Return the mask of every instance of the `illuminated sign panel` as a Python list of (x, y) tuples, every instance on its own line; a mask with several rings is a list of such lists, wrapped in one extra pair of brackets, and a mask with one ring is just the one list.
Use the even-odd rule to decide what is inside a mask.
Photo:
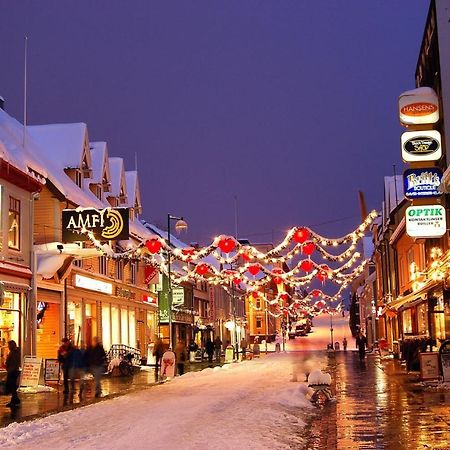
[(426, 87), (422, 87), (402, 93), (399, 98), (399, 115), (401, 123), (407, 126), (412, 125), (432, 124), (439, 121), (439, 108), (438, 97), (433, 89)]
[(78, 208), (76, 209), (66, 209), (62, 211), (62, 216), (63, 242), (68, 243), (87, 240), (86, 231), (92, 232), (95, 238), (99, 240), (125, 240), (129, 239), (129, 212), (128, 208), (106, 208), (101, 210), (92, 208), (84, 209)]
[(402, 159), (406, 162), (413, 162), (434, 161), (438, 160), (442, 157), (441, 136), (439, 132), (435, 130), (428, 130), (426, 131), (420, 131), (406, 132), (401, 135)]
[(75, 276), (75, 286), (78, 287), (98, 292), (110, 295), (112, 295), (113, 291), (113, 284), (105, 282), (77, 274)]
[(415, 238), (437, 238), (443, 236), (446, 232), (446, 212), (445, 208), (439, 205), (420, 205), (416, 206), (411, 206), (406, 209), (405, 220), (406, 218), (406, 231), (409, 236)]

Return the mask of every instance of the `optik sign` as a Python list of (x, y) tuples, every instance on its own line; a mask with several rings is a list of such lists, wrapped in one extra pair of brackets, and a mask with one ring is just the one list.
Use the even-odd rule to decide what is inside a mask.
[(84, 241), (88, 239), (86, 232), (91, 232), (96, 239), (104, 241), (107, 240), (127, 240), (129, 237), (129, 213), (128, 208), (112, 208), (98, 209), (90, 208), (86, 209), (80, 208), (75, 209), (67, 209), (62, 211), (62, 216), (63, 242), (69, 243), (79, 241)]
[(406, 209), (405, 220), (406, 218), (406, 231), (409, 236), (415, 238), (435, 238), (443, 236), (446, 232), (446, 212), (445, 208), (439, 205), (422, 205), (418, 206), (411, 206)]
[(405, 197), (409, 199), (438, 197), (443, 194), (438, 190), (441, 183), (443, 174), (441, 169), (432, 167), (434, 168), (412, 169), (405, 170), (403, 177), (404, 181), (404, 189)]

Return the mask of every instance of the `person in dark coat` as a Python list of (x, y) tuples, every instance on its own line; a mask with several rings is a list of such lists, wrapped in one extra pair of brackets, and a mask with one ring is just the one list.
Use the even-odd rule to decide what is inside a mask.
[(164, 353), (164, 346), (161, 338), (158, 338), (154, 346), (153, 351), (153, 355), (155, 358), (155, 369), (158, 370), (158, 368), (161, 362), (162, 357)]
[(208, 338), (205, 345), (205, 350), (208, 356), (208, 361), (211, 362), (213, 361), (214, 349), (214, 343)]
[(92, 343), (92, 347), (88, 350), (87, 355), (87, 361), (89, 368), (90, 372), (93, 374), (95, 382), (95, 397), (101, 397), (101, 378), (103, 373), (104, 373), (106, 361), (106, 353), (101, 342), (98, 337), (94, 337)]
[(367, 344), (367, 340), (363, 333), (361, 332), (360, 331), (356, 339), (356, 346), (359, 352), (359, 356), (360, 360), (363, 360), (365, 357), (365, 349)]
[(214, 341), (215, 359), (218, 362), (220, 362), (222, 347), (222, 342), (219, 336), (216, 336), (215, 340)]
[(62, 344), (59, 348), (57, 353), (57, 357), (60, 364), (63, 372), (64, 388), (64, 394), (69, 394), (69, 367), (68, 358), (73, 348), (72, 344), (68, 338), (62, 338)]
[(80, 380), (80, 389), (79, 396), (81, 397), (83, 393), (85, 386), (85, 376), (87, 368), (86, 354), (85, 349), (74, 346), (72, 350), (69, 354), (67, 358), (67, 363), (69, 372), (70, 384), (70, 388), (72, 393), (74, 392), (75, 382), (77, 378)]
[(5, 364), (7, 372), (6, 387), (8, 393), (11, 393), (11, 398), (10, 402), (5, 406), (9, 407), (15, 407), (20, 405), (20, 400), (17, 394), (18, 384), (18, 379), (20, 375), (20, 364), (21, 362), (20, 351), (15, 341), (11, 339), (8, 343), (9, 354), (6, 359)]
[(185, 369), (185, 365), (187, 358), (187, 354), (186, 347), (184, 341), (180, 339), (175, 346), (174, 352), (175, 354), (176, 361), (177, 367), (177, 371), (180, 376), (184, 374)]

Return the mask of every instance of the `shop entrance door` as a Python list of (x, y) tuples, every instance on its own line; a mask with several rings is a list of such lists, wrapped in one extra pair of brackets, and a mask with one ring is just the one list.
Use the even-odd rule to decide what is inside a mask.
[(85, 325), (85, 331), (86, 343), (84, 344), (91, 345), (92, 341), (92, 336), (93, 338), (92, 331), (92, 318), (90, 317), (88, 318), (86, 318)]

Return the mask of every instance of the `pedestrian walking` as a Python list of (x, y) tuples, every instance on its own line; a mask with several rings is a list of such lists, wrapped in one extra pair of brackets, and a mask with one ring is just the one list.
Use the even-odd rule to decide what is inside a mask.
[(242, 359), (245, 360), (246, 358), (246, 354), (248, 346), (248, 343), (244, 336), (243, 338), (242, 336), (241, 342), (240, 340), (240, 345), (242, 353)]
[(363, 333), (361, 332), (359, 332), (357, 337), (356, 338), (356, 346), (359, 352), (359, 356), (360, 360), (363, 360), (365, 357), (365, 349), (367, 344), (367, 340)]
[(220, 362), (221, 355), (222, 349), (222, 342), (219, 336), (216, 336), (216, 337), (214, 341), (214, 346), (215, 360), (218, 362)]
[(63, 374), (64, 390), (64, 394), (69, 394), (69, 367), (68, 358), (73, 348), (71, 341), (66, 337), (62, 339), (62, 343), (58, 350), (57, 354), (57, 358), (61, 366)]
[(74, 346), (68, 356), (67, 361), (70, 383), (70, 390), (73, 395), (75, 388), (75, 380), (80, 379), (79, 395), (81, 399), (85, 386), (85, 377), (87, 368), (86, 353), (85, 349)]
[(18, 385), (18, 381), (20, 374), (20, 361), (21, 363), (20, 351), (15, 341), (11, 339), (8, 343), (9, 352), (5, 362), (6, 370), (7, 371), (6, 388), (8, 393), (11, 393), (11, 398), (10, 402), (5, 405), (12, 408), (20, 405), (20, 400), (17, 393)]
[(281, 351), (281, 345), (283, 341), (282, 335), (277, 331), (275, 337), (275, 349), (277, 353), (280, 353)]
[(260, 349), (259, 338), (260, 337), (256, 336), (254, 341), (253, 348), (253, 356), (255, 357), (259, 357), (260, 355)]
[(106, 353), (101, 342), (98, 337), (94, 337), (92, 341), (92, 347), (88, 351), (86, 356), (90, 371), (94, 377), (95, 385), (95, 397), (101, 397), (101, 378), (103, 373), (105, 369), (106, 359)]
[(208, 361), (211, 363), (213, 361), (214, 349), (214, 345), (210, 338), (208, 338), (205, 345), (205, 350), (208, 356)]
[(347, 349), (347, 344), (348, 346), (347, 341), (347, 340), (344, 336), (343, 341), (343, 350), (346, 351)]
[(175, 346), (175, 347), (174, 351), (176, 360), (177, 367), (177, 371), (180, 376), (184, 374), (185, 370), (185, 365), (187, 358), (187, 354), (186, 347), (184, 341), (180, 339)]
[(158, 368), (161, 363), (161, 359), (164, 353), (164, 348), (163, 344), (162, 339), (158, 337), (154, 346), (153, 353), (154, 358), (155, 356), (155, 368), (158, 372)]

